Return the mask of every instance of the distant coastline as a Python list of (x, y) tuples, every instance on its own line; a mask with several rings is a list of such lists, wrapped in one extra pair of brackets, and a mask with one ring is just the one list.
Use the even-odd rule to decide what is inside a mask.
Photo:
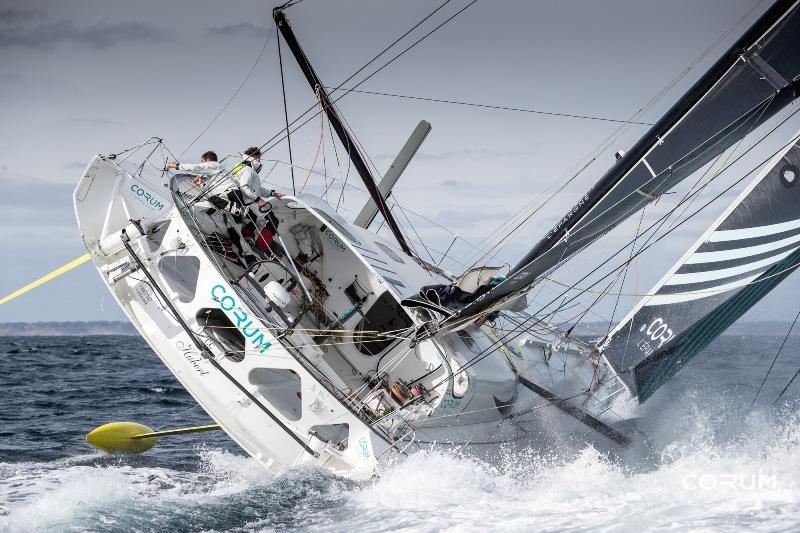
[[(65, 321), (61, 322), (14, 322), (0, 323), (0, 336), (73, 336), (96, 335), (138, 335), (137, 331), (129, 322), (119, 321)], [(791, 323), (782, 321), (765, 321), (761, 322), (743, 322), (732, 325), (723, 335), (759, 336), (781, 336), (786, 335)], [(599, 323), (581, 323), (574, 329), (573, 334), (582, 337), (594, 338), (602, 336), (608, 329), (607, 324)], [(800, 328), (795, 328), (791, 336), (800, 336)]]
[(117, 321), (66, 321), (62, 322), (16, 322), (0, 323), (0, 336), (74, 336), (97, 335), (138, 335), (137, 331), (129, 322)]

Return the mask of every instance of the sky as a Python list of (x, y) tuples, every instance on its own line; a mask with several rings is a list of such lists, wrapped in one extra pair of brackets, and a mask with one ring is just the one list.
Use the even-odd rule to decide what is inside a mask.
[[(85, 252), (75, 222), (70, 194), (92, 155), (114, 153), (157, 135), (188, 162), (207, 150), (233, 155), (250, 145), (260, 145), (285, 127), (280, 73), (270, 1), (18, 1), (0, 0), (0, 184), (1, 297)], [(498, 1), (480, 0), (358, 87), (362, 90), (621, 120), (630, 118), (742, 17), (714, 49), (637, 119), (653, 123), (766, 8), (769, 0), (626, 0)], [(453, 271), (477, 261), (496, 236), (495, 229), (563, 177), (621, 124), (615, 122), (472, 107), (352, 92), (339, 102), (340, 110), (381, 175), (418, 122), (427, 119), (434, 128), (395, 189), (394, 196), (409, 218), (399, 217), (421, 254), (437, 262), (456, 234), (460, 236), (444, 264)], [(440, 2), (373, 0), (305, 0), (287, 10), (287, 17), (323, 82), (334, 87), (427, 14)], [(124, 317), (89, 263), (0, 308), (0, 321), (118, 320)], [(514, 264), (613, 162), (615, 150), (629, 148), (647, 128), (631, 124), (608, 149), (487, 262)], [(316, 118), (292, 137), (294, 164), (323, 172), (337, 180), (325, 196), (352, 220), (366, 198), (354, 173), (339, 165), (326, 126)], [(717, 215), (704, 212), (641, 262), (626, 286), (644, 290), (657, 280)], [(283, 53), (288, 113), (293, 119), (316, 101), (288, 50)], [(749, 314), (750, 318), (792, 319), (797, 281), (792, 278)], [(468, 0), (454, 0), (353, 81), (357, 82), (467, 4)], [(329, 181), (297, 168), (295, 180), (307, 192), (322, 194)], [(277, 188), (291, 190), (290, 168), (277, 163), (268, 180)], [(205, 134), (192, 143), (235, 93), (252, 68), (247, 82)], [(288, 160), (285, 142), (267, 153), (266, 159)], [(599, 314), (607, 317), (614, 301), (598, 306)], [(593, 267), (586, 261), (563, 278)], [(771, 146), (787, 141), (790, 132)]]

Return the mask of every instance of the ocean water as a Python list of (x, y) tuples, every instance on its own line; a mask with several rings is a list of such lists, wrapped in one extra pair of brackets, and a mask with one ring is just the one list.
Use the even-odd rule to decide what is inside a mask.
[(647, 403), (647, 419), (640, 428), (649, 434), (650, 450), (610, 458), (586, 444), (540, 452), (503, 452), (493, 463), (434, 448), (414, 454), (404, 462), (387, 467), (378, 480), (356, 483), (317, 469), (297, 468), (270, 475), (244, 454), (221, 432), (164, 438), (146, 455), (116, 458), (95, 453), (82, 439), (87, 431), (112, 420), (134, 420), (158, 429), (209, 423), (208, 418), (138, 337), (0, 337), (0, 531), (269, 531), (276, 530), (387, 531), (543, 531), (738, 530), (798, 530), (800, 526), (800, 416), (797, 411), (799, 382), (780, 404), (771, 403), (800, 364), (800, 338), (792, 337), (754, 408), (751, 400), (782, 338), (722, 336)]

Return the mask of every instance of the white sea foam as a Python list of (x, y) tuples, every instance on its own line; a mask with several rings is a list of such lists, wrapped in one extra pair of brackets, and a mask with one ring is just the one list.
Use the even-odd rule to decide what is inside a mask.
[(682, 411), (667, 423), (653, 459), (646, 461), (621, 461), (604, 456), (592, 447), (543, 455), (532, 452), (508, 454), (493, 464), (455, 453), (433, 450), (416, 453), (404, 462), (386, 468), (378, 480), (357, 486), (315, 469), (294, 469), (275, 477), (267, 474), (254, 460), (219, 450), (200, 451), (202, 468), (189, 471), (160, 467), (157, 462), (92, 462), (93, 455), (46, 463), (8, 463), (0, 465), (0, 500), (6, 516), (0, 517), (0, 529), (11, 531), (50, 530), (151, 530), (194, 529), (203, 530), (323, 527), (328, 530), (367, 531), (391, 530), (508, 531), (604, 530), (616, 531), (754, 528), (758, 530), (792, 529), (800, 520), (800, 418), (784, 413), (753, 411), (740, 419), (735, 432), (721, 433), (718, 425), (726, 407)]
[(583, 449), (569, 459), (528, 457), (509, 459), (501, 467), (487, 465), (476, 460), (433, 452), (420, 453), (384, 473), (382, 478), (353, 497), (359, 508), (381, 519), (389, 529), (409, 527), (423, 529), (553, 531), (567, 529), (637, 531), (643, 529), (729, 528), (746, 526), (770, 531), (795, 525), (800, 519), (800, 431), (796, 422), (768, 432), (750, 433), (737, 441), (726, 444), (712, 443), (704, 438), (672, 443), (655, 466), (645, 471), (619, 465), (590, 448)]

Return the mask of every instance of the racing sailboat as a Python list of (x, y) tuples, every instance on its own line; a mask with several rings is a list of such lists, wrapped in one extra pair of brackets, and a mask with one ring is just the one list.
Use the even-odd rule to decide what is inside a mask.
[[(194, 176), (163, 168), (169, 151), (162, 139), (154, 138), (123, 153), (93, 157), (74, 192), (76, 216), (86, 246), (104, 282), (140, 334), (193, 397), (232, 439), (267, 468), (313, 464), (356, 479), (373, 476), (382, 462), (401, 457), (428, 443), (487, 448), (514, 441), (532, 442), (555, 432), (590, 436), (610, 446), (626, 446), (632, 440), (624, 422), (638, 417), (638, 406), (700, 350), (796, 268), (800, 259), (799, 136), (787, 140), (716, 222), (621, 323), (601, 339), (589, 342), (549, 323), (546, 316), (527, 304), (526, 295), (579, 252), (741, 141), (789, 115), (800, 96), (800, 8), (797, 0), (780, 1), (771, 6), (659, 121), (621, 158), (504, 277), (493, 267), (476, 267), (456, 277), (415, 255), (387, 200), (392, 181), (378, 184), (330, 94), (312, 67), (281, 7), (274, 10), (274, 21), (366, 188), (371, 202), (354, 223), (346, 220), (329, 203), (310, 195), (290, 195), (245, 205), (220, 192), (236, 190), (227, 172), (199, 185)], [(392, 241), (368, 229), (376, 214), (387, 224)], [(398, 156), (397, 169), (405, 166), (415, 151), (412, 145)]]

